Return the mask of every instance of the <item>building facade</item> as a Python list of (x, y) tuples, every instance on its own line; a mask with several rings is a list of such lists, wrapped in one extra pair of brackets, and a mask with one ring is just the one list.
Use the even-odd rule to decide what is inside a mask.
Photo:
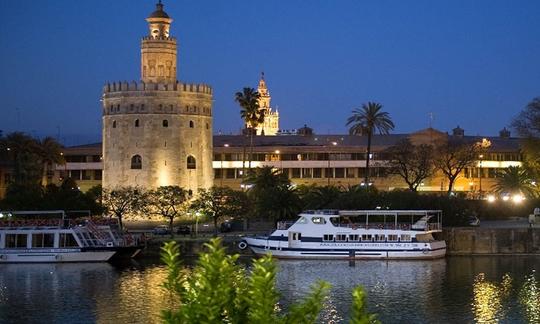
[(213, 183), (212, 158), (212, 90), (207, 84), (193, 84), (177, 81), (177, 40), (169, 34), (172, 21), (160, 1), (156, 6), (156, 10), (146, 19), (149, 29), (149, 34), (141, 39), (141, 80), (129, 82), (111, 82), (104, 85), (102, 98), (103, 130), (102, 156), (103, 170), (103, 187), (108, 188), (119, 186), (140, 186), (149, 188), (168, 185), (177, 185), (193, 192), (200, 188), (209, 188)]
[(260, 96), (259, 101), (259, 108), (263, 111), (264, 115), (264, 122), (256, 127), (256, 134), (270, 136), (277, 135), (279, 130), (279, 112), (271, 108), (271, 97), (264, 78), (264, 72), (263, 72), (260, 79), (257, 90)]
[[(365, 172), (367, 139), (363, 136), (345, 135), (316, 135), (309, 131), (298, 135), (264, 136), (254, 136), (254, 154), (253, 167), (269, 166), (284, 172), (294, 184), (317, 185), (321, 186), (328, 185), (343, 187), (361, 184), (364, 180)], [(374, 135), (372, 145), (372, 159), (370, 163), (371, 182), (380, 190), (406, 189), (407, 185), (402, 179), (388, 173), (388, 148), (407, 138), (416, 144), (428, 144), (444, 138), (458, 137), (469, 143), (476, 143), (487, 139), (491, 144), (474, 165), (463, 170), (455, 184), (454, 191), (469, 193), (488, 192), (495, 183), (498, 172), (510, 166), (520, 166), (522, 159), (520, 151), (519, 139), (510, 137), (507, 131), (502, 131), (501, 136), (495, 137), (465, 136), (458, 128), (451, 135), (432, 129), (427, 129), (408, 134)], [(216, 135), (213, 140), (213, 184), (217, 186), (226, 186), (236, 189), (242, 189), (242, 158), (246, 142), (245, 136), (235, 135)], [(98, 174), (92, 169), (100, 165), (95, 164), (68, 162), (77, 160), (87, 161), (100, 153), (100, 145), (93, 145), (94, 153), (86, 152), (87, 156), (69, 157), (82, 152), (80, 147), (67, 148), (65, 152), (68, 163), (64, 166), (59, 166), (60, 170), (65, 167), (79, 184), (83, 191), (97, 182), (85, 180), (84, 176)], [(418, 190), (433, 192), (445, 192), (449, 182), (442, 174), (438, 173), (424, 181)]]

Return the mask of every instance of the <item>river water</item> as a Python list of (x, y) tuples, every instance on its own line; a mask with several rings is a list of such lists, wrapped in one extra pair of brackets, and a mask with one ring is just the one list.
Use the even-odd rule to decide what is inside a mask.
[[(384, 323), (540, 323), (540, 256), (486, 256), (482, 257), (450, 257), (441, 260), (427, 261), (356, 261), (353, 265), (347, 261), (278, 261), (279, 271), (276, 283), (282, 296), (281, 303), (284, 308), (307, 293), (310, 285), (320, 278), (333, 284), (320, 319), (322, 323), (347, 323), (351, 300), (351, 289), (358, 284), (363, 285), (368, 293), (368, 307)], [(0, 323), (159, 323), (159, 310), (169, 305), (168, 294), (159, 287), (167, 271), (159, 262), (133, 261), (125, 264), (20, 264), (0, 265)]]

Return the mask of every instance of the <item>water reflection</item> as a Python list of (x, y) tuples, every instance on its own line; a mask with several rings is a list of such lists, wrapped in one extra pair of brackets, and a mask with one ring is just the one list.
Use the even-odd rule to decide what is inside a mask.
[(540, 286), (538, 281), (535, 276), (534, 270), (529, 276), (527, 276), (519, 293), (519, 299), (522, 306), (525, 310), (526, 317), (530, 323), (540, 323)]
[[(333, 286), (325, 302), (321, 319), (321, 323), (347, 323), (350, 312), (352, 287), (362, 284), (368, 293), (368, 310), (377, 314), (382, 323), (468, 323), (519, 322), (540, 323), (540, 285), (538, 272), (531, 272), (532, 269), (540, 269), (540, 257), (453, 257), (445, 259), (425, 262), (411, 261), (374, 261), (356, 262), (354, 267), (350, 267), (347, 261), (278, 261), (277, 288), (281, 293), (280, 308), (287, 309), (289, 305), (307, 294), (311, 285), (320, 279), (330, 282)], [(117, 265), (101, 264), (59, 264), (55, 265), (25, 264), (0, 265), (0, 323), (158, 323), (160, 310), (169, 306), (169, 294), (160, 287), (166, 275), (166, 269), (160, 264), (139, 265), (135, 263)]]
[(475, 279), (473, 287), (473, 293), (474, 297), (472, 305), (475, 321), (481, 323), (497, 323), (500, 319), (505, 318), (506, 307), (503, 306), (510, 292), (512, 281), (511, 277), (507, 274), (504, 275), (501, 283), (486, 281), (484, 273), (479, 273)]

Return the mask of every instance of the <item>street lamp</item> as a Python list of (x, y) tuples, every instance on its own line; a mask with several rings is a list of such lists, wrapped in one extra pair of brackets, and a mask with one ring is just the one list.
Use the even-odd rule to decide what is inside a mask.
[(281, 153), (280, 150), (275, 150), (274, 152), (277, 156), (278, 154), (278, 158), (280, 162), (280, 170), (282, 174), (283, 172), (282, 159), (280, 153)]
[[(331, 172), (330, 165), (330, 148), (328, 145), (328, 159), (327, 172), (324, 173), (327, 173)], [(330, 186), (330, 174), (326, 174), (327, 178), (327, 185)], [(337, 142), (334, 141), (330, 143), (333, 144), (331, 145), (336, 146), (337, 144)]]
[(482, 175), (483, 177), (482, 170), (482, 164), (483, 154), (480, 154), (479, 157), (479, 192), (480, 198), (481, 200), (483, 195), (482, 192)]
[[(221, 153), (220, 156), (220, 170), (221, 174), (220, 175), (220, 187), (223, 187), (224, 169), (223, 171), (223, 154), (225, 153)], [(224, 147), (227, 148), (229, 147), (229, 144), (224, 144)]]
[(195, 217), (196, 221), (195, 228), (195, 237), (198, 237), (198, 220), (201, 214), (201, 213), (197, 211), (196, 213), (195, 211)]

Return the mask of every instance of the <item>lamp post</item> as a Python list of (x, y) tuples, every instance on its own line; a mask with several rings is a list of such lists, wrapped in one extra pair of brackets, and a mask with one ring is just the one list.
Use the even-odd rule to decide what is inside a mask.
[[(330, 172), (330, 146), (328, 146), (328, 157), (327, 172), (324, 173), (326, 173)], [(326, 174), (327, 178), (327, 185), (330, 186), (330, 174)], [(334, 141), (330, 143), (333, 144), (331, 145), (336, 146), (337, 144), (337, 142)]]
[(195, 218), (196, 222), (195, 227), (195, 237), (198, 237), (198, 221), (200, 214), (201, 213), (197, 211), (196, 213), (195, 211)]
[(273, 152), (277, 155), (280, 162), (280, 172), (283, 173), (282, 158), (281, 160), (280, 150), (276, 150)]
[[(225, 153), (221, 153), (220, 156), (220, 173), (221, 171), (220, 178), (220, 187), (223, 187), (223, 180), (224, 176), (223, 165), (223, 154)], [(227, 148), (229, 147), (229, 144), (224, 144), (224, 147)]]
[(480, 154), (479, 157), (479, 195), (481, 200), (483, 195), (482, 192), (482, 175), (483, 177), (482, 170), (482, 166), (483, 154)]

